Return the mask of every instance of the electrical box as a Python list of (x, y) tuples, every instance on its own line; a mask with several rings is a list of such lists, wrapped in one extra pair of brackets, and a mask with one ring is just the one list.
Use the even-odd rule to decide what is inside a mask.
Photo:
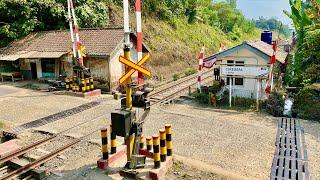
[(112, 131), (115, 135), (123, 137), (128, 137), (130, 134), (130, 130), (132, 126), (132, 123), (135, 119), (136, 115), (135, 111), (123, 110), (118, 110), (120, 111), (113, 112), (111, 113)]

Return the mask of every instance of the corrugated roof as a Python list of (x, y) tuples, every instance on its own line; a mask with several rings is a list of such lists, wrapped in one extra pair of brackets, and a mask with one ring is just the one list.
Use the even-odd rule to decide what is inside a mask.
[[(15, 60), (21, 58), (54, 58), (59, 57), (68, 52), (72, 50), (72, 45), (69, 31), (65, 30), (59, 31), (52, 31), (38, 32), (32, 33), (24, 38), (19, 40), (15, 41), (8, 46), (4, 48), (0, 49), (0, 60)], [(106, 55), (111, 53), (123, 39), (123, 28), (105, 28), (103, 29), (84, 29), (80, 30), (80, 40), (86, 48), (87, 54), (88, 56), (98, 54), (102, 54)]]

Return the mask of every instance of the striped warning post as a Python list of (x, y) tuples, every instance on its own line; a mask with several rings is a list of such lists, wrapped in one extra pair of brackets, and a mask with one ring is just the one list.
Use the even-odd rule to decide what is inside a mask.
[(71, 0), (69, 0), (71, 12), (72, 14), (74, 26), (75, 40), (76, 57), (78, 62), (80, 66), (83, 66), (83, 59), (81, 53), (81, 44), (79, 34), (79, 28), (75, 14), (75, 11), (73, 5), (73, 1)]
[[(141, 7), (141, 0), (136, 0), (135, 3), (136, 22), (137, 32), (137, 62), (142, 59), (142, 54), (143, 56), (142, 50), (143, 46), (142, 43), (143, 39), (142, 28), (142, 24)], [(143, 74), (143, 73), (139, 71), (138, 74), (138, 84), (140, 88), (144, 83)]]
[(167, 124), (165, 125), (166, 137), (166, 142), (167, 152), (167, 156), (172, 156), (172, 146), (173, 148), (172, 141), (172, 129), (171, 124)]
[(69, 78), (65, 78), (66, 88), (67, 91), (69, 91), (70, 87)]
[(92, 76), (89, 78), (90, 82), (90, 90), (93, 91), (94, 89), (93, 77)]
[(76, 57), (76, 53), (75, 42), (74, 37), (73, 26), (72, 21), (71, 8), (71, 4), (70, 0), (67, 1), (68, 7), (68, 17), (69, 25), (70, 33), (72, 44), (73, 53), (73, 57)]
[(273, 88), (273, 68), (274, 64), (276, 61), (276, 56), (277, 46), (277, 42), (275, 41), (272, 42), (273, 55), (272, 55), (269, 63), (270, 65), (268, 79), (265, 90), (266, 94), (270, 94)]
[(89, 78), (87, 78), (85, 79), (86, 87), (86, 92), (89, 92), (90, 90), (90, 82)]
[(145, 145), (145, 139), (141, 134), (139, 142), (139, 149), (144, 149)]
[(167, 149), (166, 148), (166, 133), (165, 129), (161, 129), (159, 130), (160, 138), (160, 156), (161, 162), (165, 162), (166, 160)]
[(154, 168), (156, 169), (160, 168), (160, 150), (159, 137), (158, 135), (154, 135), (153, 138), (153, 154), (154, 164)]
[(102, 158), (103, 160), (107, 160), (109, 158), (108, 151), (108, 143), (107, 132), (107, 128), (104, 128), (102, 129), (101, 130), (102, 146), (102, 156), (103, 154)]
[(146, 136), (147, 151), (151, 151), (152, 149), (152, 137), (148, 136), (147, 138)]
[(113, 133), (112, 129), (112, 125), (110, 125), (111, 137), (111, 154), (115, 154), (117, 151), (117, 146), (116, 135), (117, 134)]
[(199, 58), (198, 71), (198, 75), (197, 79), (198, 89), (201, 94), (201, 88), (202, 72), (203, 65), (204, 55), (204, 47), (202, 47), (202, 48), (199, 55), (198, 60)]

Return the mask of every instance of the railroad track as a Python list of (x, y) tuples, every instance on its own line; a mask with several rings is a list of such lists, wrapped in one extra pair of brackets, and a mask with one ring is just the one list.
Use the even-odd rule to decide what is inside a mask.
[[(53, 151), (29, 163), (28, 164), (17, 169), (11, 170), (7, 169), (9, 170), (4, 174), (0, 175), (0, 180), (10, 179), (15, 178), (31, 170), (52, 159), (68, 149), (74, 145), (81, 142), (82, 141), (92, 134), (96, 132), (102, 128), (103, 127), (100, 127), (95, 129), (89, 133), (79, 138), (77, 138)], [(2, 166), (7, 162), (22, 156), (23, 155), (30, 152), (35, 149), (40, 147), (41, 146), (49, 143), (55, 139), (59, 137), (65, 133), (73, 129), (78, 128), (83, 125), (97, 120), (106, 116), (103, 114), (89, 121), (83, 122), (65, 130), (53, 135), (53, 136), (43, 139), (31, 144), (14, 151), (4, 155), (0, 157), (0, 164), (4, 170), (5, 166)]]
[(17, 137), (17, 135), (25, 130), (30, 128), (39, 127), (52, 122), (77, 114), (84, 111), (92, 108), (98, 105), (103, 101), (101, 100), (97, 100), (87, 103), (83, 104), (79, 106), (69, 109), (50, 115), (33, 121), (23, 124), (8, 130), (3, 131), (3, 136), (7, 138), (8, 139), (12, 139)]
[[(180, 79), (176, 81), (171, 82), (165, 85), (155, 89), (155, 91), (151, 92), (148, 96), (149, 100), (150, 98), (151, 105), (153, 105), (161, 103), (165, 103), (170, 101), (176, 98), (183, 93), (189, 90), (189, 87), (191, 87), (197, 84), (196, 77), (197, 79), (197, 74), (189, 76)], [(204, 71), (202, 77), (202, 81), (204, 82), (210, 79), (212, 76), (213, 71), (211, 70), (206, 70), (208, 71)]]

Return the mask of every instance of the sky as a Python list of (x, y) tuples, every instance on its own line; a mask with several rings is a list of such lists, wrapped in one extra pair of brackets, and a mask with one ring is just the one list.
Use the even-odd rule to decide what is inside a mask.
[[(283, 10), (286, 10), (290, 12), (290, 9), (289, 0), (237, 0), (237, 8), (242, 11), (244, 15), (248, 18), (258, 19), (260, 17), (258, 16), (271, 17), (275, 17), (279, 20), (280, 20), (285, 24), (289, 25), (291, 24), (291, 20), (283, 13)], [(224, 1), (222, 0), (213, 0), (216, 1)]]

